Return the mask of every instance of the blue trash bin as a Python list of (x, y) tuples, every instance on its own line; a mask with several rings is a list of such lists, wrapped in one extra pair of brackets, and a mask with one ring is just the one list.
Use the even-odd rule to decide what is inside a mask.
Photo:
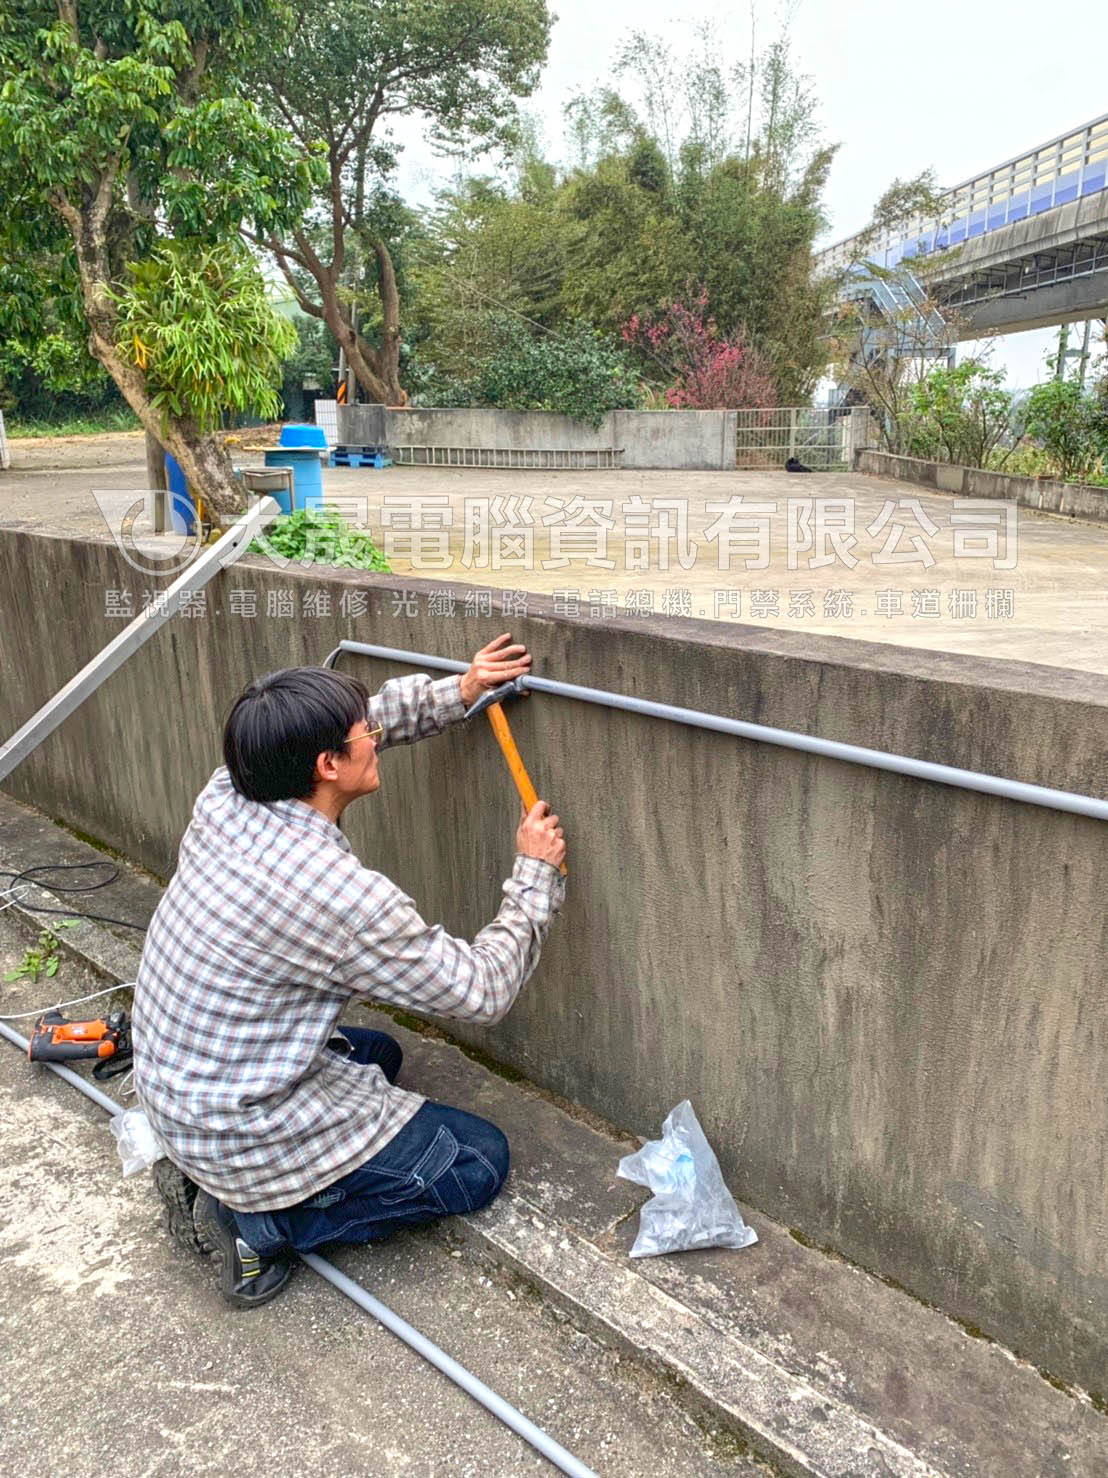
[(279, 447), (265, 451), (266, 466), (290, 466), (293, 470), (294, 506), (300, 508), (319, 506), (323, 501), (322, 466), (321, 456), (327, 451), (326, 433), (321, 426), (302, 424), (290, 424), (281, 428)]
[(192, 536), (196, 530), (196, 508), (189, 493), (185, 474), (173, 455), (167, 452), (165, 456), (166, 477), (170, 496), (170, 520), (172, 532)]

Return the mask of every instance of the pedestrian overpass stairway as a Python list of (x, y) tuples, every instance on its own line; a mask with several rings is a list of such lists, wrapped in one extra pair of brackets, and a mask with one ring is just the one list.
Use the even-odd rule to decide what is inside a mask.
[(947, 357), (950, 353), (951, 337), (946, 321), (929, 300), (923, 286), (910, 271), (901, 266), (894, 273), (862, 266), (842, 287), (839, 300), (866, 304), (871, 309), (862, 332), (862, 352), (867, 360), (875, 354), (890, 354), (898, 358), (914, 356), (929, 358)]

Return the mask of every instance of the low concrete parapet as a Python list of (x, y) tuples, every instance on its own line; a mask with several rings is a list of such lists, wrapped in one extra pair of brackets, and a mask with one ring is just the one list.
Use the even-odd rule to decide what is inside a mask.
[(940, 462), (933, 462), (896, 455), (865, 447), (854, 454), (854, 470), (866, 474), (906, 481), (965, 497), (1011, 501), (1024, 507), (1092, 521), (1108, 522), (1108, 489), (1044, 478), (1034, 478)]
[(735, 411), (616, 411), (608, 413), (597, 427), (555, 412), (506, 410), (495, 408), (396, 408), (356, 405), (337, 407), (337, 434), (340, 445), (377, 444), (388, 446), (399, 464), (571, 469), (622, 467), (632, 469), (725, 470), (735, 467)]
[[(563, 817), (570, 845), (568, 897), (535, 977), (499, 1026), (456, 1032), (559, 1095), (647, 1138), (680, 1099), (690, 1098), (736, 1195), (818, 1245), (830, 1247), (1002, 1341), (1051, 1373), (1105, 1394), (1108, 1330), (1104, 1208), (1108, 1203), (1105, 822), (539, 693), (512, 713), (517, 740), (540, 789)], [(534, 651), (536, 674), (1104, 798), (1108, 679), (1095, 674), (670, 616), (592, 619), (558, 615), (550, 599), (530, 593), (510, 629)], [(443, 614), (433, 580), (273, 564), (250, 555), (208, 585), (205, 616), (173, 621), (66, 720), (4, 783), (7, 791), (168, 877), (196, 795), (220, 759), (220, 732), (230, 704), (248, 681), (277, 668), (321, 661), (344, 637), (464, 660), (506, 626), (492, 591)], [(470, 940), (495, 914), (511, 864), (519, 801), (486, 724), (456, 725), (435, 741), (386, 751), (381, 792), (343, 818), (354, 850), (414, 898), (424, 918)], [(11, 733), (121, 629), (105, 597), (161, 583), (130, 568), (111, 542), (0, 529), (1, 733)], [(406, 667), (350, 654), (342, 664), (373, 688)]]

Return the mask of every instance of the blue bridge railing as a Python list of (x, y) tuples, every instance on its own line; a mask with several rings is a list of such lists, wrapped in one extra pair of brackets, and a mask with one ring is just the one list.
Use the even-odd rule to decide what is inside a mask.
[(939, 216), (918, 216), (873, 239), (861, 232), (816, 254), (817, 271), (828, 272), (848, 268), (863, 258), (890, 269), (904, 261), (949, 248), (1012, 223), (1105, 189), (1108, 184), (1108, 113), (1073, 132), (1061, 136), (952, 188), (945, 196)]

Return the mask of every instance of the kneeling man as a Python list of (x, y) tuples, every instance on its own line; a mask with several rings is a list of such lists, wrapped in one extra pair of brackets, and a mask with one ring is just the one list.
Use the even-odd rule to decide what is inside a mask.
[[(565, 839), (559, 820), (542, 801), (518, 824), (514, 866), (497, 916), (469, 943), (422, 919), (412, 900), (382, 874), (361, 865), (337, 823), (349, 802), (379, 789), (378, 750), (438, 734), (483, 692), (527, 671), (531, 657), (506, 634), (482, 649), (465, 675), (434, 681), (420, 674), (389, 681), (372, 699), (359, 681), (325, 667), (292, 668), (251, 683), (231, 709), (223, 737), (224, 759), (196, 801), (174, 874), (148, 929), (135, 989), (133, 1031), (136, 1094), (167, 1157), (154, 1168), (170, 1229), (181, 1244), (213, 1254), (224, 1298), (235, 1307), (259, 1306), (280, 1291), (292, 1272), (288, 1250), (306, 1251), (328, 1241), (366, 1242), (402, 1227), (480, 1208), (496, 1196), (508, 1172), (508, 1144), (500, 1129), (479, 1118), (396, 1087), (402, 1051), (388, 1034), (337, 1024), (351, 1000), (369, 997), (443, 1017), (486, 1023), (502, 1018), (537, 965), (550, 922), (563, 903)], [(434, 798), (424, 797), (411, 829), (435, 826)]]

